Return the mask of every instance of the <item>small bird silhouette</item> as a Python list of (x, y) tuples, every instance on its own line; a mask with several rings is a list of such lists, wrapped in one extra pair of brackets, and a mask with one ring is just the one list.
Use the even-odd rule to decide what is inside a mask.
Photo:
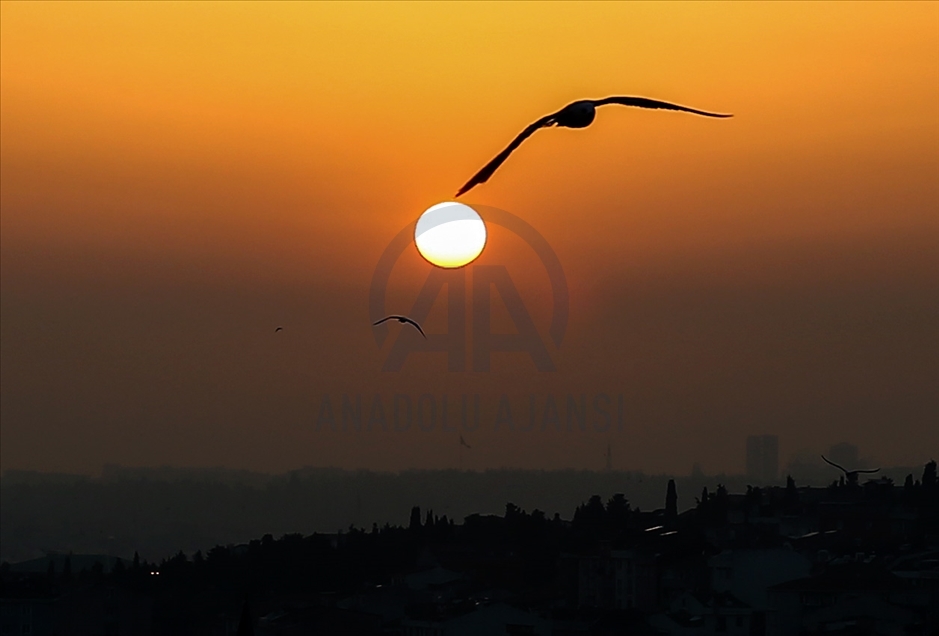
[(279, 331), (283, 330), (283, 327), (281, 326), (279, 326), (275, 328), (275, 333)]
[(426, 340), (426, 336), (421, 327), (417, 322), (405, 316), (395, 315), (390, 315), (372, 324), (376, 326), (386, 321), (394, 319), (403, 324), (406, 323), (413, 325), (420, 333)]
[(460, 435), (459, 440), (460, 444), (465, 447), (469, 449), (473, 448), (466, 442), (462, 436), (463, 435)]
[(876, 469), (868, 469), (864, 470), (860, 469), (851, 471), (847, 470), (841, 466), (829, 460), (823, 455), (821, 455), (822, 459), (827, 463), (843, 471), (844, 472), (846, 481), (850, 484), (858, 484), (859, 473), (875, 473), (880, 471), (880, 468)]
[(709, 117), (724, 118), (733, 117), (728, 114), (717, 114), (656, 100), (641, 97), (619, 96), (613, 96), (602, 99), (576, 101), (556, 112), (541, 118), (524, 129), (508, 146), (477, 173), (456, 193), (457, 198), (474, 187), (487, 181), (495, 171), (522, 142), (540, 128), (557, 126), (571, 128), (585, 128), (593, 122), (597, 107), (610, 104), (615, 104), (650, 109), (660, 109), (687, 112)]

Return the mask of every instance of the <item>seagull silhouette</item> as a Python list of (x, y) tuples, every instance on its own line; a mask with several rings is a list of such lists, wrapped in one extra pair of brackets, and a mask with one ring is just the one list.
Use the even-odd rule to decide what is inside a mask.
[(571, 128), (585, 128), (594, 121), (597, 107), (610, 104), (615, 104), (650, 109), (660, 109), (687, 112), (708, 117), (724, 118), (733, 117), (728, 114), (718, 114), (642, 97), (612, 96), (604, 99), (575, 101), (556, 112), (541, 118), (524, 129), (510, 144), (475, 175), (456, 193), (457, 198), (474, 187), (487, 181), (495, 171), (522, 142), (541, 128), (557, 126)]
[(821, 455), (822, 459), (827, 463), (843, 471), (844, 472), (846, 481), (850, 484), (858, 484), (858, 477), (860, 473), (875, 473), (880, 471), (880, 468), (876, 469), (868, 469), (864, 470), (860, 469), (851, 471), (847, 470), (841, 466), (829, 460), (823, 455)]
[(376, 326), (386, 321), (394, 319), (403, 324), (406, 323), (413, 325), (420, 333), (426, 340), (426, 336), (421, 327), (417, 322), (405, 316), (394, 315), (390, 315), (372, 324)]
[(283, 327), (281, 326), (279, 326), (275, 328), (275, 333), (279, 331), (283, 330)]

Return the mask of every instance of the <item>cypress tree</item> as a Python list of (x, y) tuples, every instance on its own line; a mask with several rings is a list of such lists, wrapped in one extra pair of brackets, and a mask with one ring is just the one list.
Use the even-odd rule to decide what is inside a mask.
[(667, 490), (665, 508), (665, 512), (666, 518), (673, 519), (677, 518), (677, 491), (674, 479), (669, 479), (667, 486)]

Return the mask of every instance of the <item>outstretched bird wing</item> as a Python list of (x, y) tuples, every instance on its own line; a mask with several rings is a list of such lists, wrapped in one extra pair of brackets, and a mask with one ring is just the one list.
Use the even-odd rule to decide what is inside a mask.
[(650, 109), (660, 109), (687, 112), (709, 117), (724, 118), (733, 117), (729, 114), (717, 114), (678, 105), (662, 101), (639, 97), (623, 96), (613, 96), (597, 100), (593, 102), (596, 107), (609, 104), (615, 104)]
[(426, 339), (426, 335), (423, 331), (421, 327), (418, 323), (411, 319), (406, 317), (399, 319), (412, 325), (420, 332), (422, 336)]
[(459, 441), (461, 445), (467, 447), (465, 448), (471, 449), (471, 447), (463, 438), (460, 434)]
[(501, 152), (480, 170), (455, 194), (457, 198), (477, 185), (486, 182), (494, 172), (522, 142), (530, 136), (536, 131), (541, 128), (553, 125), (553, 120), (557, 113), (553, 113), (542, 118), (533, 123), (526, 128)]
[(821, 455), (822, 459), (827, 463), (841, 470), (846, 473), (849, 473), (846, 469), (839, 465), (829, 460), (823, 455)]
[(391, 315), (377, 321), (377, 322), (373, 323), (373, 326), (376, 326), (385, 322), (389, 320), (395, 319), (399, 320), (403, 319), (403, 317), (395, 315)]

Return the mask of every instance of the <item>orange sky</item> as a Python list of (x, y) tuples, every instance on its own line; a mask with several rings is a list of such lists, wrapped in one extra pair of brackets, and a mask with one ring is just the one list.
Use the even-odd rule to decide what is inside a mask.
[[(685, 472), (695, 460), (709, 470), (741, 471), (744, 434), (778, 432), (784, 455), (849, 439), (883, 463), (920, 462), (939, 440), (939, 308), (939, 3), (590, 4), (12, 3), (0, 3), (0, 226), (2, 467), (94, 471), (104, 462), (231, 465), (275, 471), (307, 464), (379, 468), (452, 465), (451, 439), (435, 434), (334, 434), (312, 429), (323, 393), (510, 393), (522, 403), (530, 392), (625, 393), (634, 417), (617, 435), (479, 432), (474, 466), (599, 467), (608, 440), (621, 467)], [(413, 358), (403, 374), (383, 374), (368, 322), (367, 295), (371, 274), (386, 243), (425, 208), (447, 198), (525, 125), (576, 98), (637, 94), (735, 115), (730, 121), (606, 106), (589, 129), (539, 131), (489, 181), (463, 198), (509, 210), (535, 226), (559, 254), (571, 289), (571, 319), (554, 374), (537, 374), (527, 359), (515, 357), (490, 374), (448, 374), (441, 355)], [(525, 246), (496, 229), (480, 263), (506, 263), (531, 307), (544, 309), (546, 281)], [(404, 298), (414, 298), (427, 269), (409, 252), (397, 278)], [(269, 339), (273, 324), (285, 324), (284, 339)]]

